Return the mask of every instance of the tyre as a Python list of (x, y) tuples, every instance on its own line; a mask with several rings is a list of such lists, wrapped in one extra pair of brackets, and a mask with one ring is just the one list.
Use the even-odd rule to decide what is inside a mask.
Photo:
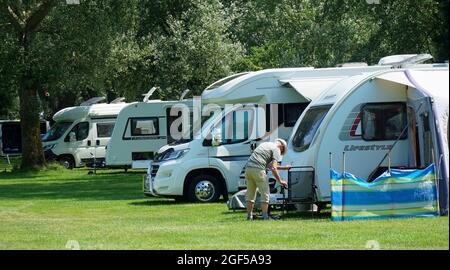
[(209, 175), (197, 175), (189, 182), (189, 186), (187, 192), (187, 197), (190, 202), (196, 202), (207, 203), (214, 202), (218, 201), (220, 197), (222, 192), (220, 182), (220, 180), (213, 176)]
[(63, 156), (58, 159), (58, 160), (61, 165), (67, 169), (73, 169), (75, 165), (74, 162), (73, 158), (72, 158), (68, 156)]

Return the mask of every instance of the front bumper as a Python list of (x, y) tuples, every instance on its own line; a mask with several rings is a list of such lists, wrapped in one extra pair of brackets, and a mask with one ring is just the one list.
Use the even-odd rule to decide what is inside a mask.
[(144, 179), (144, 194), (148, 196), (179, 196), (183, 195), (183, 179), (184, 179), (182, 174), (184, 171), (181, 167), (180, 160), (173, 160), (160, 163), (153, 163), (151, 164), (146, 176)]

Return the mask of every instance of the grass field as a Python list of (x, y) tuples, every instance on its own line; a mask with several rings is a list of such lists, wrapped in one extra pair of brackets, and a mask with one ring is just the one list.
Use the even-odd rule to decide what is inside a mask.
[(329, 213), (318, 215), (312, 218), (310, 214), (292, 214), (282, 220), (246, 222), (244, 212), (230, 212), (224, 203), (208, 204), (180, 204), (168, 199), (152, 198), (144, 198), (142, 192), (142, 173), (133, 172), (126, 174), (122, 171), (99, 171), (97, 175), (88, 175), (88, 170), (84, 169), (69, 171), (58, 169), (37, 173), (18, 173), (4, 172), (4, 167), (0, 173), (0, 249), (65, 249), (79, 246), (80, 249), (293, 249), (365, 249), (369, 240), (378, 241), (380, 249), (449, 249), (449, 223), (447, 217), (363, 221), (341, 222), (330, 222)]

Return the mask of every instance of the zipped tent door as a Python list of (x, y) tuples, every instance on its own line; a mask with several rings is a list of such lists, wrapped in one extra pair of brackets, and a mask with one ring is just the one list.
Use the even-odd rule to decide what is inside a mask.
[(442, 153), (439, 148), (439, 142), (437, 141), (438, 135), (438, 130), (436, 126), (436, 120), (433, 111), (433, 101), (431, 97), (426, 96), (416, 89), (409, 88), (408, 93), (408, 106), (414, 110), (416, 126), (415, 134), (409, 134), (411, 139), (414, 135), (417, 139), (418, 145), (418, 155), (417, 166), (424, 168), (433, 163), (436, 165), (436, 175), (438, 191), (438, 199), (440, 206), (441, 213), (444, 214), (447, 203), (446, 189), (447, 191), (445, 176), (445, 166), (443, 166)]

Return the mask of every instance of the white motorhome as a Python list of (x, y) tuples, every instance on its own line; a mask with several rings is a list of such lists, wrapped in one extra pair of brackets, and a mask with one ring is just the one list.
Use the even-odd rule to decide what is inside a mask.
[(396, 168), (423, 168), (434, 162), (437, 167), (437, 182), (439, 189), (439, 201), (441, 213), (448, 213), (448, 181), (449, 177), (448, 142), (448, 115), (449, 81), (448, 64), (413, 65), (405, 69), (396, 69), (352, 76), (339, 82), (311, 103), (299, 119), (288, 142), (288, 150), (281, 164), (294, 166), (289, 172), (282, 172), (282, 177), (289, 180), (289, 201), (317, 204), (319, 208), (330, 201), (330, 167), (339, 170), (349, 172), (368, 181), (373, 180), (389, 167)]
[[(0, 156), (12, 155), (19, 155), (22, 153), (21, 128), (20, 120), (0, 120)], [(40, 132), (42, 137), (46, 133), (49, 127), (49, 123), (46, 121), (40, 120)]]
[[(227, 104), (238, 104), (224, 109), (221, 113), (215, 114), (204, 124), (194, 140), (186, 143), (169, 145), (162, 148), (149, 168), (144, 184), (144, 194), (154, 196), (183, 197), (191, 201), (209, 202), (217, 200), (222, 194), (225, 198), (228, 193), (237, 192), (239, 184), (239, 177), (252, 150), (258, 143), (279, 137), (287, 139), (290, 135), (294, 124), (307, 105), (329, 87), (350, 76), (367, 72), (391, 69), (390, 65), (370, 66), (360, 66), (316, 69), (312, 68), (298, 68), (274, 69), (238, 74), (223, 79), (206, 88), (202, 95), (202, 102), (207, 105), (216, 104), (220, 106)], [(226, 132), (231, 133), (226, 140), (221, 139)], [(240, 130), (240, 139), (233, 130)]]
[(88, 102), (84, 105), (62, 109), (53, 116), (55, 123), (43, 138), (44, 153), (47, 160), (59, 160), (66, 168), (71, 168), (84, 166), (101, 165), (105, 158), (105, 148), (111, 136), (116, 120), (117, 116), (122, 109), (129, 104), (125, 103), (105, 104), (92, 104)]
[(106, 165), (110, 167), (135, 168), (147, 168), (157, 152), (162, 146), (169, 144), (177, 140), (170, 131), (171, 124), (178, 119), (184, 108), (192, 109), (192, 100), (169, 101), (153, 100), (148, 101), (131, 103), (122, 109), (118, 116), (111, 138), (107, 146), (106, 153)]

